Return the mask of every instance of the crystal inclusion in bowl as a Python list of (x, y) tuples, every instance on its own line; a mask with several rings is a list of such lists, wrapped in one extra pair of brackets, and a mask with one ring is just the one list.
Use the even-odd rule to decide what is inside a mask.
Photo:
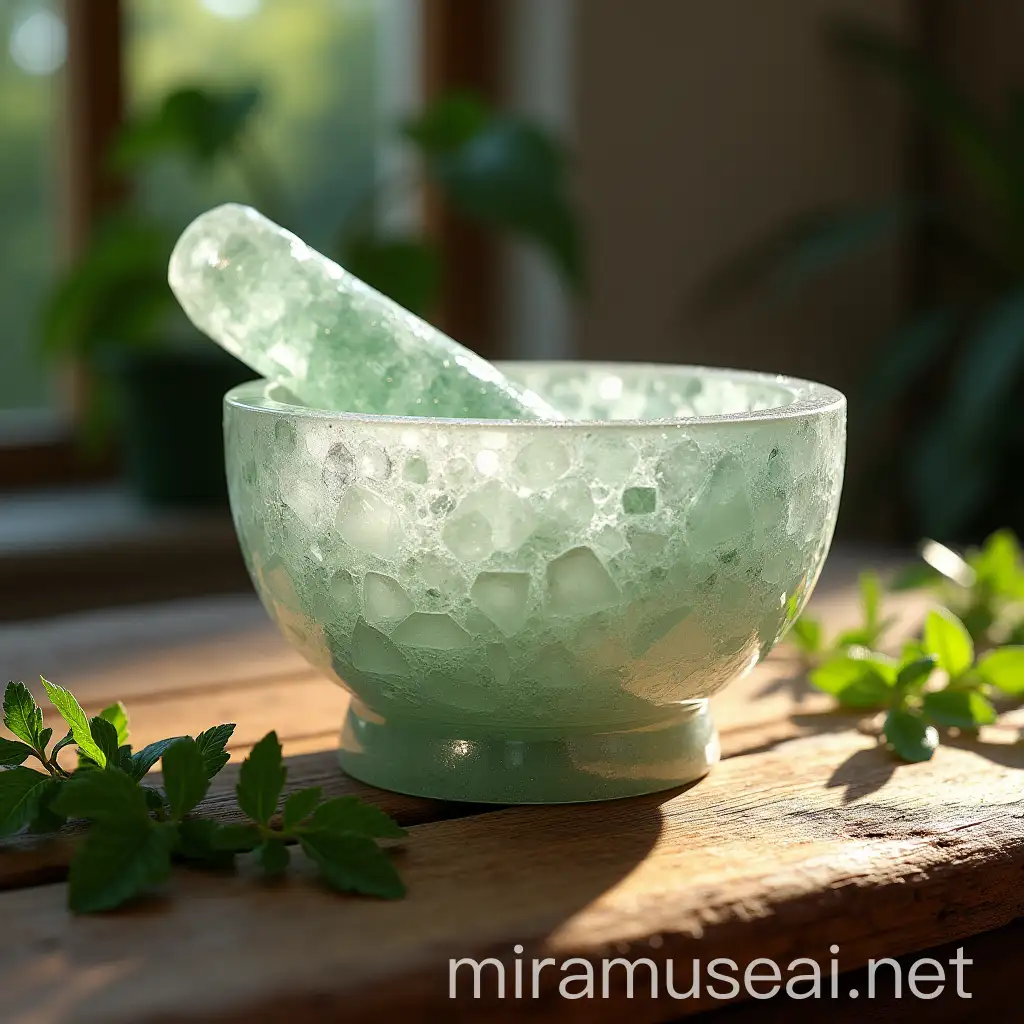
[(259, 380), (236, 388), (226, 396), (227, 467), (233, 516), (247, 565), (262, 601), (292, 646), (352, 693), (341, 741), (341, 765), (355, 778), (401, 792), (444, 799), (516, 803), (596, 800), (655, 791), (696, 779), (715, 762), (719, 750), (707, 698), (762, 660), (803, 609), (828, 551), (840, 498), (845, 446), (845, 398), (824, 385), (771, 375), (662, 365), (533, 363), (502, 365), (503, 372), (541, 393), (572, 418), (566, 422), (449, 420), (345, 414), (298, 406), (283, 389)]

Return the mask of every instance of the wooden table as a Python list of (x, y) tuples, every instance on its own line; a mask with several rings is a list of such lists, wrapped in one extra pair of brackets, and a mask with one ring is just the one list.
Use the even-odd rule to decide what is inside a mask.
[[(512, 969), (517, 943), (524, 957), (649, 957), (660, 965), (728, 957), (742, 965), (754, 958), (828, 960), (836, 943), (841, 970), (960, 939), (1010, 923), (1024, 907), (1024, 754), (1011, 719), (976, 739), (943, 746), (931, 763), (897, 767), (858, 718), (835, 712), (827, 698), (808, 690), (794, 662), (781, 652), (715, 700), (725, 759), (704, 781), (682, 790), (606, 804), (506, 809), (447, 804), (377, 791), (341, 776), (332, 753), (346, 701), (344, 693), (301, 662), (275, 634), (254, 599), (239, 596), (0, 626), (0, 659), (7, 677), (33, 679), (40, 673), (75, 690), (90, 712), (119, 697), (129, 706), (136, 743), (235, 720), (234, 762), (267, 730), (276, 729), (290, 755), (288, 789), (317, 784), (332, 794), (355, 793), (378, 803), (411, 829), (398, 861), (410, 895), (395, 903), (334, 895), (318, 886), (303, 863), (282, 886), (262, 884), (247, 863), (231, 877), (177, 870), (164, 896), (111, 915), (75, 919), (66, 912), (64, 876), (73, 833), (42, 844), (20, 839), (0, 853), (0, 1019), (15, 1021), (281, 1020), (668, 1019), (723, 1005), (713, 999), (650, 1002), (639, 973), (636, 997), (627, 1002), (617, 975), (609, 999), (570, 1001), (558, 998), (556, 973), (543, 972), (538, 999), (496, 997), (448, 999), (448, 958), (498, 956)], [(995, 1020), (1007, 941), (1021, 941), (1013, 925), (1006, 934), (973, 940), (984, 956), (965, 975), (975, 985), (974, 1000), (888, 1001), (893, 1016), (872, 1017), (863, 998), (857, 1018), (890, 1020), (927, 1012), (932, 1020), (967, 1020), (984, 1009)], [(730, 1019), (836, 1019), (859, 1008), (848, 997), (835, 1004), (743, 1004), (720, 1012)], [(815, 604), (832, 625), (852, 619), (852, 565), (833, 559)], [(203, 811), (229, 820), (236, 764), (219, 776)], [(906, 623), (921, 613), (920, 598), (901, 604)]]

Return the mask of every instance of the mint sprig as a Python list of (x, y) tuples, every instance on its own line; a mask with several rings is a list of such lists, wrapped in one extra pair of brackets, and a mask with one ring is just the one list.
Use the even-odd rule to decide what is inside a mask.
[(238, 805), (251, 821), (244, 824), (225, 826), (213, 837), (214, 846), (233, 852), (253, 851), (267, 876), (283, 874), (290, 860), (289, 844), (296, 843), (317, 866), (324, 881), (339, 890), (392, 899), (402, 897), (406, 890), (390, 857), (377, 844), (376, 839), (405, 837), (408, 833), (383, 812), (351, 796), (323, 800), (320, 786), (298, 791), (288, 797), (278, 818), (280, 801), (287, 775), (279, 740), (273, 731), (255, 746), (241, 768), (237, 790)]
[[(990, 698), (995, 690), (1016, 698), (1024, 695), (1024, 646), (1006, 646), (977, 656), (974, 640), (965, 624), (948, 609), (940, 608), (928, 612), (920, 640), (909, 642), (898, 659), (858, 646), (832, 657), (809, 674), (811, 684), (835, 697), (841, 705), (855, 709), (883, 709), (886, 713), (882, 734), (896, 755), (907, 762), (929, 760), (939, 743), (940, 729), (976, 730), (997, 720), (997, 712)], [(945, 676), (944, 685), (934, 686), (936, 670)]]
[[(196, 815), (213, 779), (227, 765), (234, 724), (219, 725), (197, 735), (165, 738), (134, 753), (130, 744), (129, 719), (123, 704), (114, 704), (90, 719), (70, 692), (43, 679), (44, 689), (70, 731), (50, 749), (52, 730), (44, 726), (43, 713), (25, 684), (9, 682), (4, 695), (4, 724), (16, 739), (0, 739), (0, 838), (28, 828), (38, 832), (59, 828), (68, 818), (88, 822), (88, 832), (71, 860), (69, 874), (69, 908), (78, 914), (110, 910), (157, 887), (168, 878), (176, 860), (210, 868), (229, 869), (238, 853), (252, 852), (268, 877), (287, 871), (293, 844), (299, 844), (331, 887), (390, 899), (404, 894), (404, 887), (388, 854), (377, 845), (377, 839), (403, 837), (407, 833), (380, 810), (351, 797), (324, 800), (319, 786), (293, 793), (281, 804), (287, 774), (278, 737), (272, 732), (255, 745), (240, 769), (236, 797), (247, 823), (229, 826)], [(72, 772), (58, 762), (58, 755), (67, 746), (76, 746), (79, 766)], [(158, 762), (162, 767), (162, 789), (143, 783)], [(44, 770), (24, 766), (33, 757)]]

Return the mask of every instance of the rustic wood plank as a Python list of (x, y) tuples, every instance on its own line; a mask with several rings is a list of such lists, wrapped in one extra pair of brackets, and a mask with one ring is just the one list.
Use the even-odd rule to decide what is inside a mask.
[[(704, 781), (680, 793), (603, 804), (513, 809), (414, 827), (399, 860), (410, 891), (407, 900), (389, 904), (332, 896), (302, 876), (278, 888), (261, 885), (245, 870), (229, 878), (178, 872), (168, 898), (112, 917), (73, 919), (66, 914), (62, 884), (0, 893), (0, 918), (24, 923), (0, 936), (0, 987), (15, 1018), (35, 1008), (39, 1019), (116, 1022), (154, 1019), (277, 1020), (286, 1013), (306, 1019), (403, 1019), (663, 1019), (703, 1005), (645, 1000), (565, 1002), (552, 991), (558, 972), (543, 972), (540, 999), (448, 1003), (447, 958), (495, 955), (511, 964), (513, 944), (523, 944), (526, 956), (648, 956), (657, 963), (714, 957), (828, 960), (828, 945), (838, 943), (843, 969), (1005, 924), (1024, 910), (1019, 878), (1024, 866), (1024, 805), (1019, 784), (1024, 752), (1017, 744), (976, 743), (942, 748), (930, 763), (897, 767), (869, 736), (848, 732), (806, 737), (726, 761)], [(140, 941), (124, 941), (136, 926)]]

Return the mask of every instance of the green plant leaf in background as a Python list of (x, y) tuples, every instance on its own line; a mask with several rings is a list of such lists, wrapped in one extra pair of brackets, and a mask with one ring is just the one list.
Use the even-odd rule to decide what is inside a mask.
[(343, 240), (339, 260), (345, 268), (362, 280), (417, 315), (426, 316), (438, 296), (441, 282), (441, 258), (436, 246), (427, 241), (396, 238), (379, 239), (372, 235), (363, 233)]
[(975, 690), (958, 690), (945, 689), (924, 694), (922, 708), (926, 717), (938, 726), (972, 729), (993, 722), (997, 719), (995, 710), (987, 698)]
[(947, 673), (951, 680), (955, 680), (967, 672), (974, 664), (974, 646), (972, 638), (960, 620), (946, 609), (937, 609), (928, 613), (924, 628), (924, 646), (929, 653), (935, 656), (938, 666)]
[(988, 683), (1010, 696), (1024, 696), (1024, 646), (1006, 646), (990, 652), (981, 658), (976, 667), (978, 675)]
[(859, 656), (855, 653), (834, 657), (810, 673), (810, 682), (817, 688), (834, 696), (844, 706), (859, 708), (884, 707), (890, 699), (896, 676), (895, 666), (890, 664), (880, 656)]
[(260, 89), (252, 85), (230, 90), (214, 90), (189, 85), (169, 93), (156, 108), (128, 120), (119, 132), (109, 156), (109, 167), (118, 172), (133, 171), (157, 157), (173, 154), (189, 157), (199, 163), (210, 165), (238, 145), (261, 101)]
[(930, 126), (935, 130), (989, 199), (1015, 216), (1020, 202), (1019, 181), (1011, 152), (995, 128), (966, 94), (911, 45), (862, 21), (837, 19), (830, 25), (829, 40), (836, 50), (883, 73), (900, 86), (903, 93), (911, 98)]
[(460, 94), (440, 98), (404, 127), (405, 136), (421, 149), (428, 173), (457, 212), (484, 226), (507, 231), (537, 245), (550, 259), (570, 287), (582, 289), (586, 276), (580, 227), (569, 197), (566, 155), (552, 134), (531, 121), (486, 110), (475, 98)]

